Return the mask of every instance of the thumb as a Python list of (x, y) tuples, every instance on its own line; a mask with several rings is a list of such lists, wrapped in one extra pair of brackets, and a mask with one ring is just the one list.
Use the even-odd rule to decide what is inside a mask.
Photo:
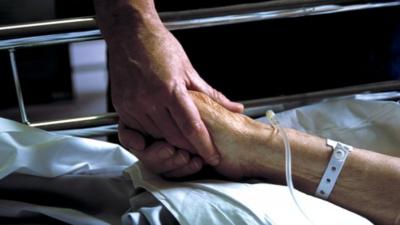
[(233, 112), (239, 113), (243, 113), (244, 108), (243, 104), (231, 101), (224, 95), (220, 92), (213, 88), (206, 82), (200, 77), (198, 76), (197, 82), (193, 82), (193, 89), (194, 87), (196, 91), (204, 92), (203, 93), (207, 95), (215, 101), (227, 109)]
[(233, 112), (240, 113), (242, 113), (244, 109), (244, 108), (243, 104), (231, 101), (224, 95), (220, 92), (211, 87), (210, 87), (208, 92), (204, 92), (215, 101), (227, 109)]

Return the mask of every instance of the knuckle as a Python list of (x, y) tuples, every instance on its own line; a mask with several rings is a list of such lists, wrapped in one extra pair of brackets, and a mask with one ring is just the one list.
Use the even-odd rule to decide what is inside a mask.
[(170, 85), (170, 89), (169, 89), (171, 93), (172, 93), (174, 97), (179, 97), (186, 92), (186, 87), (184, 83), (184, 82), (174, 80), (172, 81), (171, 81)]
[(165, 145), (159, 147), (159, 150), (158, 155), (159, 159), (167, 159), (174, 155), (175, 152), (173, 148), (165, 144)]
[(224, 97), (222, 93), (214, 89), (212, 91), (212, 97), (215, 101), (219, 102), (223, 100)]
[(203, 125), (201, 121), (188, 121), (183, 127), (183, 131), (184, 135), (185, 135), (189, 138), (194, 138), (199, 136), (203, 134), (204, 132), (204, 130)]
[(168, 78), (170, 79), (163, 80), (160, 82), (156, 84), (150, 89), (148, 89), (148, 93), (153, 95), (154, 96), (158, 96), (164, 98), (166, 97), (164, 96), (169, 96), (173, 93), (179, 82), (177, 80)]
[(165, 87), (165, 89), (170, 91), (175, 89), (177, 87), (179, 82), (175, 79), (170, 79), (166, 81), (165, 82), (164, 89)]
[(186, 152), (182, 151), (178, 151), (176, 154), (175, 159), (174, 161), (175, 165), (179, 166), (184, 165), (188, 163), (190, 159), (188, 154)]

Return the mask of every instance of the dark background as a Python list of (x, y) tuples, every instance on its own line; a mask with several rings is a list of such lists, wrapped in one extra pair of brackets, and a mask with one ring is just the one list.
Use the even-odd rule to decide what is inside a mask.
[[(283, 19), (173, 32), (181, 42), (199, 73), (212, 85), (234, 100), (241, 100), (299, 93), (400, 78), (400, 7), (387, 8), (299, 18)], [(73, 98), (67, 49), (65, 45), (23, 50), (18, 52), (23, 88), (28, 103), (49, 102), (56, 100)], [(0, 4), (0, 24), (7, 24), (59, 18), (93, 15), (94, 11), (90, 1), (76, 0), (2, 0)], [(207, 0), (189, 1), (167, 0), (169, 1), (156, 1), (158, 11), (172, 11), (234, 4), (244, 2), (261, 2), (232, 0), (216, 1)], [(13, 87), (10, 78), (7, 52), (0, 52), (0, 108), (16, 104), (13, 94)]]

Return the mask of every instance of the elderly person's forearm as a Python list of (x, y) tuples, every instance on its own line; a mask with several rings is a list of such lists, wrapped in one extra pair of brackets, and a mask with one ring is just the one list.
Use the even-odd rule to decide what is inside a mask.
[[(399, 193), (400, 187), (400, 159), (398, 158), (385, 155), (365, 150), (354, 148), (348, 157), (340, 174), (328, 201), (344, 207), (367, 217), (377, 224), (394, 224), (398, 216), (400, 216), (400, 197)], [(332, 149), (326, 145), (326, 140), (315, 136), (310, 135), (290, 129), (285, 129), (290, 141), (292, 152), (292, 168), (295, 186), (306, 193), (314, 195), (318, 185), (327, 166), (332, 153)], [(276, 133), (264, 133), (264, 138), (260, 135), (260, 141), (266, 137), (272, 135), (271, 142), (267, 144), (269, 157), (265, 157), (257, 163), (258, 176), (267, 178), (271, 176), (283, 178), (285, 173), (284, 166), (284, 149), (282, 140), (280, 135)]]
[[(221, 173), (232, 178), (254, 177), (263, 178), (283, 184), (285, 183), (285, 151), (283, 141), (278, 129), (251, 119), (241, 114), (229, 112), (202, 94), (191, 92), (196, 103), (217, 148), (221, 153), (221, 164), (215, 168)], [(339, 176), (335, 186), (328, 200), (336, 204), (365, 216), (378, 224), (393, 225), (400, 217), (400, 158), (393, 157), (365, 150), (355, 148), (349, 155)], [(332, 154), (332, 149), (326, 145), (326, 140), (318, 137), (291, 129), (285, 129), (292, 149), (292, 170), (295, 188), (314, 196)]]

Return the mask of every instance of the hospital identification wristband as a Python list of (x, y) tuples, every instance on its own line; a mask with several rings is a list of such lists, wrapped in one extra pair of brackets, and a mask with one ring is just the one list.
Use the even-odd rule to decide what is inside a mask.
[(349, 154), (353, 149), (353, 147), (342, 143), (327, 139), (327, 145), (332, 147), (333, 151), (330, 160), (326, 169), (325, 170), (315, 194), (318, 197), (324, 199), (328, 199), (333, 189), (341, 171), (346, 160)]

